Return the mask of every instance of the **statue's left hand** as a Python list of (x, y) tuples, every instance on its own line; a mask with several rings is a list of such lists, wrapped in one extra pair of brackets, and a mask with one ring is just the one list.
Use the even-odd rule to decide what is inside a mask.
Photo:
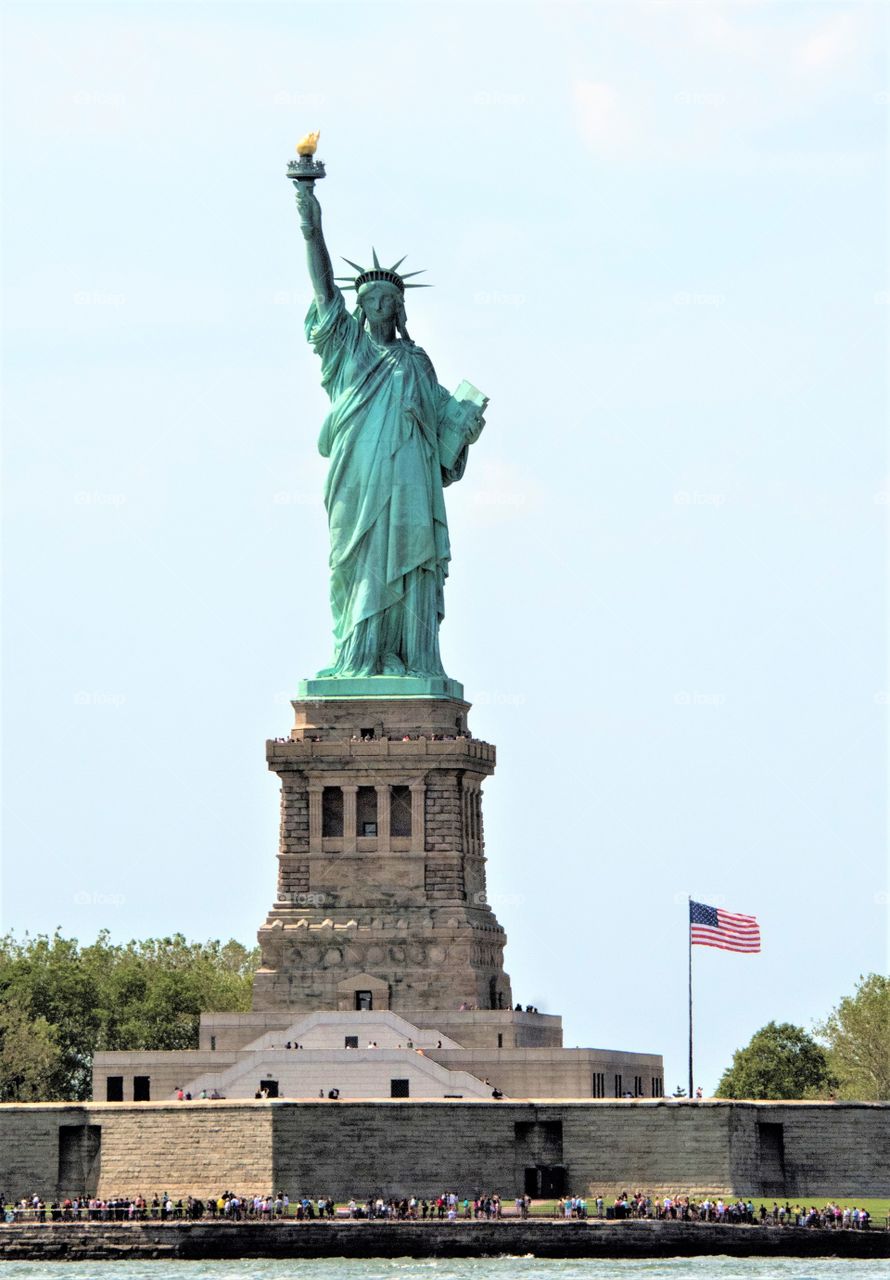
[(484, 412), (485, 406), (475, 408), (475, 411), (469, 419), (467, 425), (467, 435), (468, 443), (474, 443), (479, 437), (484, 427), (485, 423)]

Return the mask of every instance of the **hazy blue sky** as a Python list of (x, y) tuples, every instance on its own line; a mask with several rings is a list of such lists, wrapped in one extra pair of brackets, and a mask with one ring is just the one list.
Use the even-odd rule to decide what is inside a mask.
[(565, 1015), (566, 1043), (664, 1052), (668, 1090), (685, 1079), (687, 895), (761, 918), (764, 954), (751, 958), (696, 948), (699, 1082), (710, 1091), (734, 1049), (770, 1018), (811, 1025), (868, 970), (888, 968), (885, 610), (887, 245), (887, 10), (878, 4), (9, 4), (5, 16), (6, 748), (2, 926), (124, 938), (173, 932), (251, 940), (274, 896), (278, 803), (263, 740), (289, 731), (296, 683), (330, 658), (322, 462), (314, 447), (326, 403), (301, 325), (310, 294), (286, 163), (304, 130), (320, 126), (328, 177), (319, 188), (331, 250), (361, 261), (370, 251), (426, 269), (436, 288), (410, 294), (409, 327), (449, 387), (466, 377), (491, 396), (488, 423), (462, 482), (447, 491), (454, 557), (441, 645), (448, 672), (465, 683), (474, 734), (498, 744), (498, 771), (484, 793), (491, 900), (510, 937), (506, 956), (517, 999)]

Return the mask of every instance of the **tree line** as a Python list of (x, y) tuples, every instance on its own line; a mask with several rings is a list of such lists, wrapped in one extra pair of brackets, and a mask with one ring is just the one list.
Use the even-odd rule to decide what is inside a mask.
[(252, 979), (259, 962), (259, 949), (249, 949), (235, 941), (188, 942), (183, 935), (114, 944), (106, 930), (92, 943), (84, 945), (57, 932), (51, 935), (0, 936), (0, 1101), (87, 1100), (91, 1095), (92, 1060), (95, 1052), (117, 1050), (168, 1050), (197, 1048), (200, 1013), (204, 1011), (247, 1011), (250, 1007)]
[[(106, 931), (87, 946), (58, 932), (52, 935), (0, 936), (0, 1101), (87, 1100), (91, 1095), (92, 1060), (95, 1052), (117, 1050), (168, 1050), (197, 1048), (200, 1013), (206, 1011), (245, 1011), (250, 1008), (252, 981), (260, 953), (235, 941), (188, 942), (183, 935), (114, 944)], [(769, 1022), (735, 1053), (718, 1086), (716, 1096), (726, 1098), (832, 1098), (858, 1100), (890, 1099), (890, 978), (874, 973), (861, 977), (855, 989), (810, 1033), (798, 1025)]]
[(861, 977), (853, 994), (843, 998), (835, 1009), (813, 1029), (813, 1035), (795, 1024), (770, 1022), (754, 1034), (748, 1044), (736, 1051), (718, 1086), (716, 1096), (726, 1098), (796, 1099), (804, 1098), (873, 1101), (890, 1099), (890, 978), (874, 973)]

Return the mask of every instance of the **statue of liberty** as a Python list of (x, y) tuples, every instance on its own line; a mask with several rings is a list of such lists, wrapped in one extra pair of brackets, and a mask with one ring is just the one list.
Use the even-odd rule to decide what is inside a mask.
[(322, 232), (321, 211), (312, 180), (294, 182), (314, 297), (305, 320), (306, 337), (321, 359), (322, 384), (332, 402), (318, 441), (319, 452), (330, 460), (324, 495), (330, 534), (330, 589), (335, 645), (333, 664), (318, 677), (348, 678), (382, 676), (444, 678), (438, 638), (450, 552), (443, 488), (463, 476), (469, 446), (482, 431), (486, 399), (466, 382), (452, 395), (439, 384), (430, 358), (408, 335), (404, 298), (408, 278), (420, 272), (398, 273), (403, 258), (387, 269), (373, 250), (373, 266), (366, 269), (344, 258), (358, 274), (347, 278), (358, 299), (351, 312), (337, 283)]

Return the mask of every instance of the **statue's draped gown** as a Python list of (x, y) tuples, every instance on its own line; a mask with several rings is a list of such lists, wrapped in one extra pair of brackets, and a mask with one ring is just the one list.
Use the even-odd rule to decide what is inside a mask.
[(464, 449), (451, 469), (440, 466), (439, 431), (450, 395), (438, 382), (431, 362), (422, 348), (404, 339), (384, 347), (371, 338), (360, 312), (349, 313), (340, 290), (324, 309), (312, 302), (306, 318), (306, 336), (322, 360), (322, 383), (332, 403), (319, 437), (319, 453), (331, 459), (324, 493), (330, 533), (331, 602), (334, 622), (335, 652), (333, 665), (319, 675), (364, 676), (383, 674), (444, 675), (438, 647), (438, 625), (444, 614), (444, 585), (450, 554), (443, 487), (462, 476), (468, 451)]

